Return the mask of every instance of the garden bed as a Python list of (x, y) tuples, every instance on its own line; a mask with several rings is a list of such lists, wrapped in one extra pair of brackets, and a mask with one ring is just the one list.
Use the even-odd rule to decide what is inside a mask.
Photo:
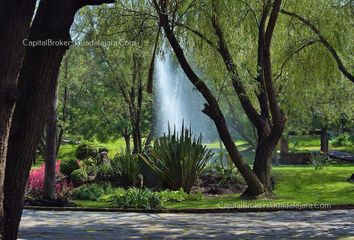
[[(163, 212), (167, 209), (181, 209), (181, 211), (188, 209), (255, 209), (298, 209), (302, 208), (309, 209), (318, 209), (325, 208), (332, 209), (340, 207), (347, 208), (351, 208), (354, 204), (354, 184), (347, 181), (354, 171), (354, 165), (346, 164), (348, 165), (341, 165), (327, 166), (321, 170), (316, 170), (310, 166), (281, 166), (273, 168), (273, 176), (276, 182), (274, 192), (277, 196), (271, 199), (249, 200), (244, 200), (240, 198), (238, 193), (217, 195), (203, 194), (200, 199), (169, 202), (163, 203), (163, 209), (158, 210)], [(111, 208), (114, 207), (106, 202), (83, 200), (71, 200), (80, 209), (88, 209), (89, 210)]]

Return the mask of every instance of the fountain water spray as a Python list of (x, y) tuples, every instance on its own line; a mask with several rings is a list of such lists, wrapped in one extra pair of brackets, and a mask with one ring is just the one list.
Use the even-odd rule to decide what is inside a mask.
[(155, 64), (155, 104), (156, 124), (155, 128), (157, 136), (162, 136), (168, 129), (169, 124), (173, 130), (174, 126), (178, 130), (180, 130), (183, 122), (188, 128), (190, 125), (195, 136), (202, 134), (204, 142), (212, 138), (215, 134), (214, 124), (212, 122), (206, 115), (201, 112), (205, 101), (201, 95), (189, 81), (182, 70), (177, 63), (174, 63), (170, 53), (167, 50), (164, 56), (157, 56)]

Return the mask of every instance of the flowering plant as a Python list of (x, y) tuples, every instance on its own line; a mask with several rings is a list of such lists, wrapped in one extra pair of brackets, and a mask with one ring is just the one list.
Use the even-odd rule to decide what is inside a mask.
[[(43, 194), (44, 188), (45, 165), (44, 163), (38, 168), (32, 169), (30, 172), (27, 185), (27, 193), (32, 195), (35, 196), (40, 196)], [(55, 190), (56, 194), (59, 194), (64, 191), (71, 188), (71, 183), (65, 179), (63, 179), (63, 174), (61, 174), (60, 169), (61, 160), (57, 160), (55, 166), (55, 172), (57, 180), (55, 186)]]

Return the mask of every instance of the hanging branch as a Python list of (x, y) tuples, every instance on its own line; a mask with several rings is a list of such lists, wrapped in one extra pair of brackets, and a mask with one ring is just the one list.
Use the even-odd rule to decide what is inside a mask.
[(296, 18), (308, 27), (315, 33), (316, 33), (322, 43), (329, 51), (335, 60), (337, 64), (339, 69), (343, 74), (344, 76), (354, 83), (354, 77), (347, 69), (344, 65), (337, 52), (334, 48), (327, 40), (322, 34), (319, 29), (314, 26), (310, 21), (299, 15), (295, 13), (287, 11), (283, 9), (280, 12), (286, 15)]

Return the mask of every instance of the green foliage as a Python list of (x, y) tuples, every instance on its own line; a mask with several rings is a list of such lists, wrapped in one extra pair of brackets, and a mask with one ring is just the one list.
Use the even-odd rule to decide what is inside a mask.
[(348, 146), (352, 144), (351, 139), (350, 141), (350, 137), (348, 133), (343, 133), (339, 135), (333, 140), (332, 144), (335, 146)]
[(106, 152), (108, 153), (109, 151), (110, 150), (106, 147), (100, 147), (98, 151), (99, 153)]
[(330, 159), (327, 155), (319, 154), (311, 154), (310, 160), (310, 164), (317, 170), (321, 170), (322, 169), (330, 163)]
[(86, 184), (74, 189), (72, 192), (72, 197), (73, 199), (82, 200), (91, 200), (95, 201), (106, 194), (107, 194), (113, 191), (113, 189), (111, 185), (106, 183), (107, 184), (98, 184), (94, 183), (92, 184)]
[(206, 148), (201, 142), (201, 135), (197, 140), (192, 138), (192, 133), (182, 125), (181, 135), (179, 136), (175, 129), (172, 134), (169, 128), (168, 134), (156, 140), (151, 150), (147, 153), (141, 156), (144, 161), (152, 170), (156, 172), (165, 186), (172, 190), (177, 190), (181, 188), (186, 192), (189, 193), (195, 181), (203, 168), (213, 155), (211, 151)]
[[(213, 197), (205, 197), (197, 201), (167, 202), (163, 204), (165, 208), (185, 209), (198, 208), (214, 208), (217, 206), (231, 206), (248, 207), (257, 204), (273, 207), (277, 204), (287, 206), (290, 204), (300, 206), (305, 204), (309, 204), (313, 206), (313, 204), (341, 204), (354, 204), (354, 198), (353, 183), (346, 181), (354, 171), (354, 166), (350, 164), (338, 164), (328, 166), (322, 171), (318, 171), (314, 169), (310, 165), (300, 166), (275, 166), (272, 170), (277, 183), (277, 186), (275, 190), (276, 198), (269, 199), (247, 200), (247, 204), (245, 204), (245, 199), (239, 197), (239, 194), (229, 194)], [(108, 203), (93, 201), (74, 201), (78, 206), (89, 207), (108, 207)]]
[(84, 168), (88, 176), (92, 176), (94, 177), (96, 176), (98, 171), (98, 167), (94, 165), (95, 166), (85, 166)]
[(93, 159), (89, 158), (89, 159), (82, 160), (81, 162), (81, 166), (86, 172), (88, 176), (96, 176), (98, 170), (97, 161)]
[(137, 182), (138, 174), (139, 176), (141, 166), (139, 158), (137, 155), (133, 155), (129, 153), (125, 153), (121, 152), (121, 153), (116, 155), (112, 161), (111, 164), (112, 168), (115, 169), (116, 172), (120, 172), (122, 182), (123, 181), (123, 186), (135, 186)]
[(194, 193), (189, 194), (183, 191), (183, 189), (181, 189), (176, 191), (166, 190), (158, 192), (157, 193), (162, 202), (173, 202), (192, 201), (196, 201), (202, 199), (203, 197), (202, 193)]
[(105, 198), (104, 200), (110, 203), (112, 206), (120, 208), (151, 209), (163, 208), (162, 207), (162, 202), (158, 195), (150, 190), (149, 189), (129, 188), (128, 190), (123, 193), (119, 193), (113, 194)]
[(71, 160), (62, 161), (61, 165), (60, 166), (60, 172), (66, 176), (70, 176), (72, 172), (80, 168), (79, 164), (77, 160), (69, 159)]
[(239, 173), (237, 169), (233, 167), (226, 167), (218, 165), (216, 165), (214, 169), (213, 169), (215, 173), (219, 178), (220, 179), (218, 183), (218, 185), (223, 186), (225, 183), (230, 182), (236, 183), (239, 182)]
[(121, 178), (121, 177), (120, 173), (118, 169), (114, 168), (109, 164), (104, 164), (99, 166), (98, 165), (96, 179), (94, 180), (101, 182), (110, 182), (114, 184), (118, 184)]
[(163, 202), (177, 202), (186, 201), (184, 200), (188, 199), (188, 194), (183, 191), (183, 189), (181, 189), (177, 191), (165, 190), (157, 193), (160, 198), (162, 201)]
[(76, 187), (77, 186), (84, 184), (87, 181), (88, 177), (87, 173), (84, 168), (80, 168), (73, 171), (70, 175), (70, 179)]
[[(239, 172), (238, 170), (233, 163), (229, 155), (225, 153), (226, 163), (224, 163), (223, 158), (220, 159), (220, 163), (218, 164), (213, 164), (212, 168), (211, 169), (211, 173), (214, 173), (217, 177), (218, 181), (218, 185), (221, 186), (225, 185), (227, 183), (239, 183)], [(221, 157), (225, 156), (223, 154)]]
[(82, 160), (91, 158), (94, 159), (97, 157), (98, 153), (97, 149), (93, 146), (89, 144), (85, 143), (84, 143), (82, 144), (81, 144), (77, 147), (75, 156), (76, 156), (77, 159)]

